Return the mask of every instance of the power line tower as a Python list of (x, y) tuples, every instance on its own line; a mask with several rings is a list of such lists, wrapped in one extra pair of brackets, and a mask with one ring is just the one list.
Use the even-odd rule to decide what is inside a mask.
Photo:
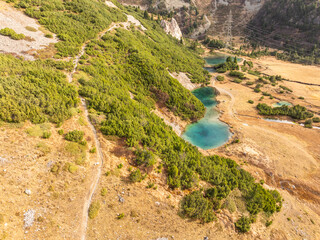
[(232, 25), (233, 21), (232, 10), (230, 10), (228, 18), (226, 22), (226, 46), (227, 48), (231, 47), (232, 43)]

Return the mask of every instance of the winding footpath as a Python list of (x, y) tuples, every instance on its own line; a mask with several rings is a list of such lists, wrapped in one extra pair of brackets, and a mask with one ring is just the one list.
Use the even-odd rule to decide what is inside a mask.
[[(97, 132), (93, 124), (91, 123), (85, 99), (80, 96), (81, 104), (84, 109), (84, 113), (88, 123), (93, 133), (95, 141), (95, 145), (97, 150), (97, 161), (95, 165), (96, 171), (91, 180), (92, 181), (88, 192), (84, 200), (84, 204), (82, 213), (80, 226), (79, 233), (81, 240), (85, 240), (86, 236), (88, 221), (88, 211), (92, 201), (94, 194), (99, 182), (103, 165), (104, 159), (102, 151), (101, 145), (98, 138)], [(77, 69), (79, 61), (81, 57), (84, 53), (87, 45), (90, 41), (87, 41), (82, 47), (79, 53), (75, 58), (73, 62), (74, 66), (73, 70), (67, 75), (68, 81), (70, 83), (72, 82), (73, 76)], [(99, 33), (99, 38), (101, 35)]]
[[(97, 151), (97, 161), (95, 164), (96, 171), (91, 180), (91, 184), (88, 192), (85, 197), (83, 209), (81, 219), (79, 234), (81, 240), (85, 240), (86, 236), (88, 221), (88, 211), (92, 201), (94, 194), (99, 182), (102, 170), (103, 162), (104, 162), (104, 158), (100, 142), (98, 137), (97, 132), (94, 126), (90, 120), (88, 111), (85, 99), (80, 95), (81, 104), (84, 109), (84, 113), (87, 120), (92, 131), (94, 136), (95, 144)], [(85, 52), (86, 47), (91, 40), (89, 40), (82, 46), (80, 52), (75, 58), (73, 62), (74, 66), (72, 70), (67, 76), (68, 82), (71, 83), (74, 75), (77, 69), (79, 61)], [(119, 25), (112, 23), (110, 27), (98, 34), (97, 40), (107, 32), (110, 31)]]
[[(85, 197), (80, 226), (79, 233), (81, 240), (85, 240), (86, 236), (88, 221), (88, 211), (91, 204), (92, 200), (100, 179), (102, 168), (104, 162), (104, 158), (101, 146), (96, 129), (90, 120), (88, 111), (85, 99), (80, 95), (81, 104), (84, 109), (84, 113), (94, 136), (96, 149), (97, 149), (97, 162), (94, 164), (96, 169), (94, 170), (96, 171), (91, 180), (91, 184), (87, 194)], [(142, 28), (142, 30), (147, 30), (141, 25), (142, 24), (131, 15), (127, 15), (128, 20), (126, 22), (112, 23), (108, 28), (103, 31), (99, 33), (96, 39), (100, 39), (104, 34), (116, 28), (121, 27), (127, 29), (133, 24)], [(77, 70), (80, 59), (85, 53), (85, 49), (88, 44), (93, 39), (89, 40), (82, 46), (80, 51), (73, 61), (74, 66), (71, 72), (67, 74), (68, 83), (72, 83), (73, 77)]]

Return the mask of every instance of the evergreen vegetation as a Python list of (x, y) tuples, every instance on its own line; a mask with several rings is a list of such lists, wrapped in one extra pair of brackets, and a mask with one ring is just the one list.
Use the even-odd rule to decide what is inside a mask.
[(244, 233), (249, 231), (250, 229), (251, 220), (247, 217), (243, 216), (235, 223), (236, 228), (241, 232)]
[(220, 49), (225, 47), (225, 43), (221, 40), (217, 40), (215, 39), (211, 40), (208, 38), (206, 38), (203, 42), (204, 45), (208, 45), (206, 46), (210, 48)]
[(82, 44), (89, 39), (93, 39), (97, 34), (109, 26), (113, 22), (122, 21), (126, 21), (126, 16), (117, 9), (107, 7), (104, 1), (80, 0), (67, 1), (59, 0), (43, 0), (39, 1), (23, 0), (15, 0), (15, 7), (25, 9), (25, 13), (29, 16), (38, 19), (40, 24), (44, 25), (49, 31), (56, 33), (60, 41), (55, 44), (58, 51), (57, 57), (75, 56), (80, 50)]
[(67, 83), (65, 75), (54, 67), (51, 67), (55, 64), (51, 61), (24, 61), (15, 58), (9, 55), (0, 55), (0, 119), (9, 122), (22, 122), (29, 119), (32, 123), (42, 123), (48, 120), (55, 123), (61, 122), (71, 117), (71, 108), (76, 107), (78, 103), (78, 95), (74, 87)]
[(21, 40), (25, 38), (25, 35), (23, 34), (18, 34), (12, 29), (8, 28), (4, 28), (0, 30), (0, 34), (6, 36), (10, 37), (12, 39), (17, 40)]
[(75, 142), (79, 142), (83, 139), (84, 133), (83, 131), (74, 130), (69, 132), (65, 135), (65, 139), (69, 141)]
[(291, 107), (284, 105), (280, 107), (277, 107), (273, 108), (264, 103), (259, 103), (257, 106), (258, 111), (259, 109), (259, 114), (263, 115), (272, 116), (289, 116), (295, 119), (300, 120), (304, 120), (308, 118), (312, 118), (313, 117), (313, 113), (309, 112), (305, 107), (298, 105)]
[(239, 70), (239, 66), (237, 62), (237, 58), (235, 56), (233, 60), (230, 56), (226, 59), (226, 62), (224, 63), (218, 64), (214, 66), (214, 67), (218, 73), (224, 73), (228, 71), (229, 70)]

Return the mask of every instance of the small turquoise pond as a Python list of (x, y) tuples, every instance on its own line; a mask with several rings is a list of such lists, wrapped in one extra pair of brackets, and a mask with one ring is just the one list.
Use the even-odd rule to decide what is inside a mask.
[(272, 105), (274, 107), (288, 106), (292, 106), (292, 104), (288, 102), (284, 101), (279, 101), (281, 102), (278, 102)]
[[(216, 55), (209, 56), (204, 58), (206, 65), (208, 65), (212, 66), (218, 64), (224, 63), (229, 56), (230, 55), (220, 54), (214, 54)], [(206, 67), (204, 68), (210, 72), (215, 72), (215, 69), (212, 67)], [(242, 60), (241, 58), (237, 58), (238, 62)], [(234, 58), (234, 56), (232, 56), (230, 57)]]
[(228, 125), (218, 120), (219, 115), (215, 108), (217, 104), (215, 97), (215, 92), (213, 88), (209, 87), (205, 87), (194, 90), (192, 93), (203, 103), (206, 108), (206, 113), (204, 117), (196, 123), (187, 126), (186, 130), (182, 136), (185, 140), (196, 146), (206, 150), (218, 147), (222, 145), (227, 142), (231, 134), (229, 131)]

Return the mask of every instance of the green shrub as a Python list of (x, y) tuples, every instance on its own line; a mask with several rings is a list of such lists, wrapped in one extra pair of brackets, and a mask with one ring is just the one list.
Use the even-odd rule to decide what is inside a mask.
[(101, 202), (96, 201), (94, 202), (92, 202), (90, 206), (88, 211), (88, 215), (90, 219), (94, 219), (98, 214), (101, 206), (100, 203)]
[(229, 70), (239, 70), (239, 65), (237, 63), (237, 59), (235, 56), (234, 59), (231, 59), (233, 58), (229, 56), (229, 58), (228, 56), (225, 63), (223, 63), (215, 65), (214, 66), (215, 70), (216, 68), (216, 72), (220, 73), (224, 73)]
[(84, 132), (82, 131), (74, 130), (69, 132), (65, 135), (65, 139), (69, 141), (75, 142), (79, 142), (83, 139), (84, 135)]
[(107, 190), (106, 188), (102, 188), (101, 191), (101, 196), (106, 196), (108, 191)]
[(62, 129), (58, 130), (58, 134), (61, 135), (65, 134), (64, 133), (64, 131), (65, 130)]
[(94, 148), (91, 148), (89, 152), (92, 153), (96, 153), (96, 147), (92, 147)]
[(51, 132), (49, 132), (45, 131), (44, 133), (43, 131), (42, 138), (47, 139), (49, 139), (51, 135)]
[(250, 226), (251, 222), (249, 218), (244, 216), (242, 216), (235, 224), (235, 228), (236, 226), (237, 230), (243, 233), (245, 233), (249, 231), (250, 230)]
[(256, 71), (250, 70), (248, 70), (248, 73), (255, 76), (260, 76), (261, 74), (259, 71), (255, 70)]
[(67, 163), (66, 165), (66, 169), (71, 173), (73, 174), (74, 173), (78, 170), (78, 167), (75, 165), (71, 163)]
[(4, 28), (0, 30), (0, 34), (5, 36), (9, 36), (11, 39), (16, 40), (21, 40), (25, 38), (25, 35), (23, 34), (18, 34), (12, 29), (8, 28)]
[(48, 38), (53, 38), (53, 35), (51, 34), (45, 34), (45, 37)]
[(320, 118), (318, 117), (316, 117), (311, 120), (315, 123), (319, 123), (320, 122)]
[(236, 77), (240, 79), (245, 79), (245, 74), (241, 72), (237, 71), (230, 71), (229, 75), (233, 77)]
[(135, 183), (136, 182), (140, 182), (142, 180), (142, 176), (140, 170), (138, 169), (132, 172), (131, 173), (129, 177), (131, 182)]
[(248, 100), (248, 103), (253, 104), (255, 102), (252, 100)]
[(305, 121), (304, 126), (306, 128), (312, 128), (312, 121), (313, 120), (309, 119)]
[(143, 165), (147, 167), (152, 166), (156, 163), (155, 156), (151, 151), (144, 149), (138, 149), (134, 152), (136, 156), (135, 161), (135, 162), (138, 166), (142, 166)]
[(254, 84), (254, 82), (252, 81), (247, 81), (246, 84), (247, 85), (249, 86)]
[(123, 168), (123, 164), (121, 162), (117, 167), (118, 169), (122, 169)]
[(206, 199), (200, 191), (195, 191), (190, 194), (184, 197), (181, 203), (182, 214), (188, 217), (193, 219), (197, 219), (201, 220), (201, 222), (205, 223), (213, 221), (216, 218), (212, 210), (213, 208), (213, 204), (207, 199)]
[(149, 189), (154, 187), (154, 183), (153, 182), (149, 182), (146, 188), (148, 188)]
[(254, 92), (258, 93), (262, 91), (261, 90), (260, 88), (254, 88)]
[(125, 217), (124, 213), (120, 213), (119, 215), (118, 213), (117, 219), (119, 219), (119, 220)]
[(225, 77), (220, 75), (219, 74), (216, 78), (217, 81), (224, 81), (225, 79)]
[(237, 78), (232, 81), (236, 83), (241, 83), (243, 81), (241, 79)]
[(266, 227), (268, 227), (274, 222), (272, 220), (268, 220), (266, 223)]
[(50, 171), (55, 174), (58, 174), (60, 170), (60, 165), (57, 163), (52, 166)]

